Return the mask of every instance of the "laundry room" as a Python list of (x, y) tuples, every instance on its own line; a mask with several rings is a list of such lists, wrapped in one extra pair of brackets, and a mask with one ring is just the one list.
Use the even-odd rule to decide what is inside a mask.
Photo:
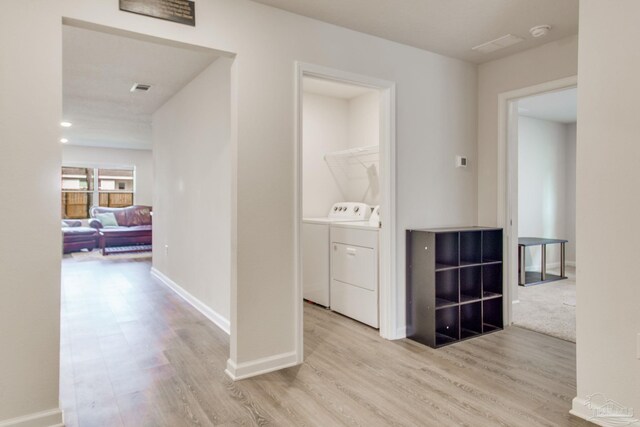
[(380, 194), (380, 135), (381, 97), (379, 89), (306, 76), (303, 80), (302, 109), (302, 262), (303, 297), (307, 303), (305, 309), (325, 308), (374, 328), (379, 328), (379, 238), (380, 220), (379, 216)]

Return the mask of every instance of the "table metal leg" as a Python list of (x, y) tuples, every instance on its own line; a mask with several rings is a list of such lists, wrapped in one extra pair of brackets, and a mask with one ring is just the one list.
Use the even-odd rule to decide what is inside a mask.
[(565, 274), (566, 270), (565, 266), (566, 262), (565, 247), (565, 243), (561, 243), (561, 249), (560, 272), (560, 276), (562, 277), (566, 277)]
[(522, 246), (518, 246), (519, 252), (519, 284), (524, 286), (525, 285), (526, 277), (526, 270), (525, 257), (526, 247)]
[(546, 280), (546, 245), (542, 244), (544, 245), (541, 245), (541, 280), (544, 281)]

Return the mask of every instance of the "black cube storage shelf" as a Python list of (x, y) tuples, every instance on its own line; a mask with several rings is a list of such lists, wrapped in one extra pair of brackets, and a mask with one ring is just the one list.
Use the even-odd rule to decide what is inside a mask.
[(503, 234), (500, 228), (467, 227), (417, 230), (407, 230), (407, 337), (434, 348), (439, 347), (503, 329), (503, 277), (502, 262)]

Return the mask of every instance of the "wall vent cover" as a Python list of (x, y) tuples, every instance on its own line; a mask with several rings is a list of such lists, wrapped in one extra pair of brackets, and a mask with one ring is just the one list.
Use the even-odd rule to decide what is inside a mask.
[(509, 34), (490, 41), (474, 47), (473, 46), (472, 50), (483, 53), (488, 53), (496, 51), (521, 42), (525, 39), (511, 34)]
[(130, 92), (135, 92), (137, 91), (142, 92), (146, 92), (150, 90), (151, 86), (151, 85), (148, 84), (134, 83), (130, 90)]

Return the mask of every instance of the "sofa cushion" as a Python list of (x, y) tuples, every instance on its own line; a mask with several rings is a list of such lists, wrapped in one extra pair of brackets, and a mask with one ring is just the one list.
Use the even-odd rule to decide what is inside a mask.
[(129, 210), (127, 214), (129, 226), (134, 226), (151, 225), (151, 212), (150, 208), (143, 206), (134, 207)]
[(91, 208), (91, 216), (95, 218), (98, 214), (110, 212), (115, 215), (117, 222), (120, 226), (152, 225), (151, 207), (135, 205), (125, 208), (117, 208), (95, 207)]
[(66, 227), (61, 229), (65, 237), (70, 236), (97, 236), (97, 232), (94, 228), (86, 227)]
[(96, 219), (98, 219), (101, 223), (103, 227), (117, 227), (119, 224), (113, 212), (107, 212), (105, 213), (99, 213), (95, 215)]

